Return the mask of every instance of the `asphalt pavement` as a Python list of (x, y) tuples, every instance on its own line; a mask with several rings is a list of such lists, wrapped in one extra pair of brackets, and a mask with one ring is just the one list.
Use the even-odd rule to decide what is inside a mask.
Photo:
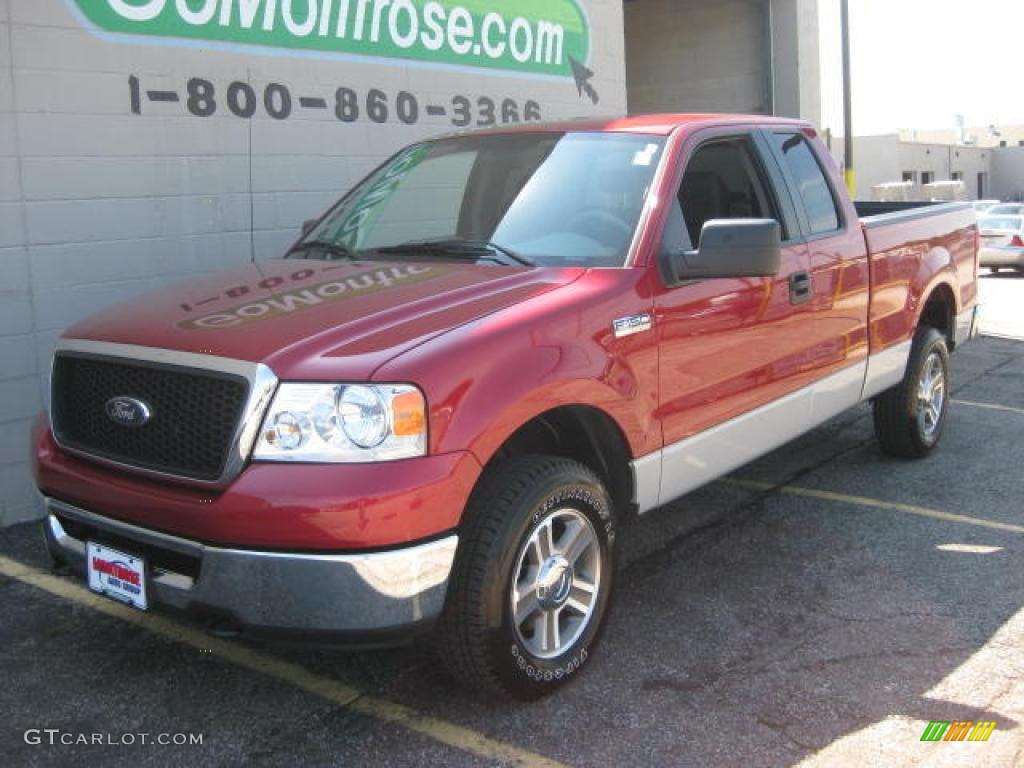
[[(873, 441), (869, 407), (861, 406), (728, 477), (624, 527), (616, 599), (605, 638), (582, 677), (553, 697), (530, 705), (493, 704), (451, 684), (426, 647), (353, 654), (330, 649), (260, 644), (214, 638), (181, 619), (135, 612), (87, 592), (76, 580), (51, 572), (35, 524), (0, 530), (0, 747), (7, 765), (390, 765), (769, 766), (1024, 765), (1024, 578), (1024, 473), (1020, 472), (1024, 411), (1024, 344), (1009, 338), (982, 338), (954, 355), (954, 398), (941, 448), (925, 461), (910, 462), (884, 458)], [(929, 721), (995, 721), (987, 742), (921, 742)], [(1024, 337), (1012, 310), (1024, 301), (1024, 278), (984, 277), (982, 296), (1008, 302), (1001, 334)], [(151, 739), (202, 736), (202, 745), (138, 743), (143, 732)]]

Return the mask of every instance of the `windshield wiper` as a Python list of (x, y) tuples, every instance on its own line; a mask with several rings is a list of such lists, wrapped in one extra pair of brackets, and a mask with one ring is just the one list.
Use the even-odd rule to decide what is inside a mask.
[(460, 238), (445, 238), (441, 239), (410, 241), (392, 246), (386, 246), (373, 249), (376, 253), (389, 254), (416, 253), (446, 255), (456, 257), (475, 258), (484, 254), (499, 255), (503, 259), (493, 259), (505, 263), (512, 262), (527, 266), (536, 266), (534, 262), (527, 257), (491, 241)]
[(301, 253), (315, 249), (319, 249), (335, 258), (341, 258), (356, 259), (356, 254), (352, 249), (341, 243), (329, 240), (317, 239), (298, 243), (286, 253), (286, 257), (294, 253)]

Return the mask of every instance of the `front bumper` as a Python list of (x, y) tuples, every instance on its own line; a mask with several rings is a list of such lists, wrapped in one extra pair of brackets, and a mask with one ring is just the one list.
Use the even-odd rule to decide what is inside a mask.
[(439, 454), (408, 460), (362, 464), (299, 464), (252, 461), (225, 491), (218, 493), (185, 485), (164, 483), (68, 454), (56, 444), (44, 413), (36, 423), (33, 468), (37, 487), (42, 495), (142, 528), (228, 549), (293, 551), (326, 553), (391, 550), (443, 536), (457, 529), (470, 494), (481, 472), (481, 466), (470, 452)]
[(85, 572), (86, 540), (93, 539), (146, 557), (148, 564), (148, 592), (152, 603), (201, 614), (222, 628), (270, 634), (295, 633), (307, 636), (326, 635), (369, 643), (394, 641), (432, 623), (441, 612), (459, 537), (453, 535), (410, 546), (369, 553), (345, 554), (274, 552), (213, 546), (132, 525), (50, 498), (45, 498), (47, 513), (43, 530), (50, 553), (79, 573)]

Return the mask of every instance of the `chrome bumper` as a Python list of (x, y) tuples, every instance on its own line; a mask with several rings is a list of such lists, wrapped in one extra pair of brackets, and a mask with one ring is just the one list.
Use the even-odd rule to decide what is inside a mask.
[(44, 535), (52, 555), (84, 574), (87, 534), (77, 539), (65, 528), (80, 526), (114, 538), (110, 546), (129, 549), (134, 542), (143, 551), (170, 553), (171, 558), (192, 558), (199, 568), (192, 575), (150, 565), (148, 587), (151, 603), (215, 616), (242, 629), (354, 635), (383, 635), (430, 622), (441, 613), (458, 540), (454, 535), (423, 544), (381, 552), (342, 555), (266, 552), (215, 547), (114, 520), (51, 498), (45, 498), (48, 514), (44, 522)]

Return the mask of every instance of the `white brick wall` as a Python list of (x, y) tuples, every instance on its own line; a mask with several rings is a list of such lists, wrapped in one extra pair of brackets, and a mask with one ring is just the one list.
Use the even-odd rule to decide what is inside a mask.
[[(244, 263), (251, 257), (251, 239), (258, 259), (279, 256), (296, 235), (301, 222), (316, 215), (385, 157), (414, 139), (453, 130), (450, 118), (427, 117), (426, 103), (450, 104), (453, 94), (506, 98), (539, 100), (545, 119), (625, 112), (625, 80), (621, 0), (583, 0), (592, 28), (594, 83), (602, 98), (599, 106), (579, 97), (572, 83), (380, 63), (264, 55), (121, 42), (101, 38), (80, 24), (64, 0), (0, 0), (0, 526), (38, 514), (27, 461), (32, 420), (47, 398), (49, 362), (56, 339), (67, 326), (98, 309), (189, 275)], [(130, 111), (128, 76), (139, 77), (142, 90), (184, 90), (189, 77), (207, 78), (216, 85), (218, 111), (207, 119), (190, 115), (184, 103), (150, 103), (144, 96), (140, 116)], [(339, 123), (333, 112), (334, 90), (343, 84), (365, 96), (369, 88), (380, 88), (392, 97), (389, 123)], [(226, 109), (225, 90), (231, 81), (252, 82), (259, 106), (252, 120), (235, 117)], [(293, 114), (288, 120), (270, 120), (263, 107), (263, 89), (269, 81), (287, 85), (293, 97)], [(414, 93), (420, 101), (420, 123), (405, 126), (395, 117), (394, 96), (401, 89)], [(322, 112), (299, 108), (300, 95), (322, 96), (330, 107)]]
[(31, 292), (32, 285), (27, 244), (15, 110), (14, 73), (11, 56), (12, 27), (9, 22), (9, 0), (0, 0), (0, 524), (27, 519), (36, 513), (28, 462), (29, 434), (33, 418), (41, 403)]

